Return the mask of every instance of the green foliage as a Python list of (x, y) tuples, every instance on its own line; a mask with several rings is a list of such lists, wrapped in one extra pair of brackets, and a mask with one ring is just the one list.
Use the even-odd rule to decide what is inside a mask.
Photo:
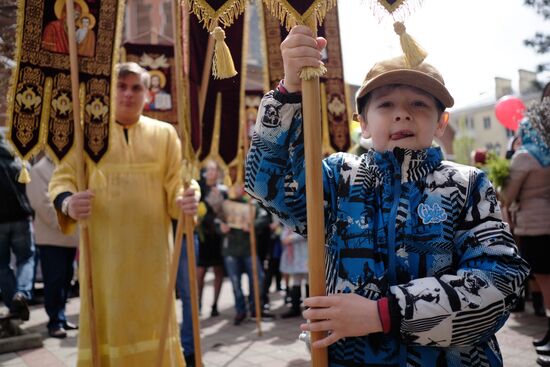
[(507, 180), (510, 174), (510, 161), (502, 157), (497, 156), (494, 152), (489, 152), (486, 163), (485, 168), (487, 172), (488, 177), (493, 184), (498, 190), (503, 187)]
[(475, 142), (474, 138), (467, 133), (466, 124), (465, 118), (461, 118), (458, 122), (458, 131), (456, 136), (453, 142), (454, 160), (458, 163), (469, 165), (470, 163), (470, 155), (474, 147)]

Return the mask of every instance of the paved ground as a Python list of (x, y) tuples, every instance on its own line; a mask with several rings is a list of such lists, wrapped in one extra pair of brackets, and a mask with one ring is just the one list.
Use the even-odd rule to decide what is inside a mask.
[[(262, 321), (263, 336), (259, 337), (254, 320), (249, 320), (238, 326), (233, 325), (233, 297), (230, 283), (226, 280), (222, 289), (222, 298), (219, 305), (220, 317), (209, 318), (209, 308), (204, 309), (201, 319), (201, 338), (203, 353), (203, 362), (206, 367), (303, 367), (310, 366), (309, 356), (303, 342), (297, 340), (299, 319), (284, 320), (279, 318), (272, 322)], [(0, 366), (11, 367), (55, 367), (76, 365), (76, 342), (79, 331), (69, 331), (69, 337), (62, 340), (47, 337), (46, 328), (47, 316), (41, 306), (33, 306), (30, 320), (23, 325), (24, 329), (33, 332), (40, 332), (43, 336), (43, 348), (0, 355)], [(531, 344), (531, 339), (544, 333), (547, 324), (545, 319), (534, 316), (528, 304), (525, 312), (512, 315), (503, 329), (497, 334), (504, 358), (504, 367), (536, 367), (536, 354)], [(74, 322), (78, 321), (79, 298), (72, 298), (67, 306), (69, 319)], [(286, 311), (281, 295), (272, 292), (272, 310), (276, 315)], [(209, 272), (204, 305), (209, 305), (212, 294), (211, 280), (212, 276)]]

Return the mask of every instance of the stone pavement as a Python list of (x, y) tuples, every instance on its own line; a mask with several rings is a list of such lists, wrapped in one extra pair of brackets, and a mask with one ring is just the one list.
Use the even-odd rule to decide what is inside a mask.
[[(212, 274), (208, 272), (204, 296), (204, 307), (201, 318), (201, 336), (204, 367), (310, 367), (309, 355), (303, 342), (298, 340), (300, 318), (282, 320), (278, 318), (273, 321), (262, 321), (263, 336), (258, 336), (255, 320), (250, 319), (238, 326), (233, 326), (233, 296), (231, 286), (227, 278), (224, 283), (218, 307), (221, 315), (211, 319), (209, 306), (212, 298)], [(31, 319), (21, 326), (27, 331), (41, 333), (44, 339), (42, 348), (11, 353), (0, 354), (0, 367), (55, 367), (76, 365), (76, 348), (78, 331), (69, 331), (67, 339), (48, 338), (46, 330), (47, 317), (41, 305), (32, 307)], [(547, 323), (544, 318), (534, 316), (528, 304), (525, 312), (512, 315), (504, 327), (497, 335), (503, 354), (505, 367), (536, 367), (536, 354), (531, 343), (532, 337), (537, 337), (544, 333)], [(79, 298), (72, 298), (66, 307), (69, 321), (78, 322)], [(274, 291), (271, 295), (272, 312), (277, 315), (285, 311), (282, 295)], [(179, 312), (181, 307), (178, 301)]]

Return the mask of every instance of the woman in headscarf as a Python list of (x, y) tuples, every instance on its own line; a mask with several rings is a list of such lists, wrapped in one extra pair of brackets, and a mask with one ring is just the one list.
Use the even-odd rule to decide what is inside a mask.
[(502, 198), (510, 212), (511, 218), (514, 225), (514, 233), (519, 239), (524, 258), (529, 262), (537, 284), (540, 288), (544, 299), (544, 304), (548, 321), (548, 328), (544, 337), (533, 342), (539, 355), (537, 364), (550, 367), (550, 264), (548, 260), (550, 256), (550, 227), (547, 222), (550, 217), (550, 83), (545, 86), (541, 102), (536, 103), (529, 108), (525, 117), (520, 124), (518, 134), (522, 142), (521, 148), (513, 155), (510, 168), (510, 176), (502, 192)]

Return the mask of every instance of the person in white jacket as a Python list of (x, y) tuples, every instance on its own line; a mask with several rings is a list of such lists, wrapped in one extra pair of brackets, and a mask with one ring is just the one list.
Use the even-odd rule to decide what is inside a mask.
[(67, 334), (66, 330), (77, 329), (77, 326), (66, 320), (65, 307), (74, 272), (74, 263), (78, 242), (78, 231), (71, 235), (66, 235), (62, 233), (57, 221), (56, 212), (53, 205), (48, 196), (48, 185), (55, 167), (53, 161), (45, 155), (30, 169), (31, 181), (27, 187), (27, 192), (31, 205), (35, 211), (34, 227), (36, 244), (39, 248), (39, 253), (44, 285), (44, 305), (49, 318), (47, 326), (49, 336), (57, 338), (65, 338)]

